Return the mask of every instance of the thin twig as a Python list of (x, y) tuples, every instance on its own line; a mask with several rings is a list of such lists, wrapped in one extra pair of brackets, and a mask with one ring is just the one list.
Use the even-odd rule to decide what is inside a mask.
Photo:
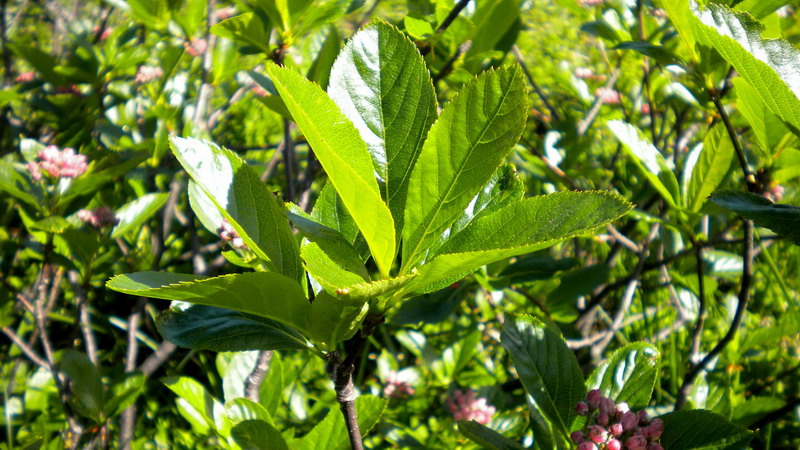
[(17, 345), (20, 349), (32, 362), (45, 369), (50, 369), (49, 364), (40, 356), (24, 341), (11, 329), (7, 326), (3, 326), (2, 331), (13, 343)]
[[(598, 96), (587, 115), (579, 122), (577, 130), (579, 136), (584, 136), (596, 117), (599, 113), (601, 108), (604, 103), (601, 97)], [(605, 85), (605, 88), (609, 89), (613, 88), (621, 72), (619, 68), (615, 68), (612, 72)]]
[(518, 63), (529, 82), (532, 87), (550, 113), (551, 117), (556, 121), (560, 121), (560, 117), (556, 109), (551, 105), (546, 96), (533, 77), (517, 45), (516, 44), (512, 46), (512, 51)]
[(699, 355), (701, 338), (705, 319), (706, 304), (705, 299), (703, 249), (702, 245), (695, 245), (696, 249), (695, 253), (696, 257), (696, 267), (698, 282), (698, 304), (699, 304), (697, 320), (693, 329), (692, 334), (690, 360), (693, 363), (697, 361)]

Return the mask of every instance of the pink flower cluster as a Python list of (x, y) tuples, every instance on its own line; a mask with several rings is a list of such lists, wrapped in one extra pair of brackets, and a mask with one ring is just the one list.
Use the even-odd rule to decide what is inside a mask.
[(605, 87), (600, 87), (595, 91), (595, 95), (602, 100), (603, 103), (610, 104), (619, 104), (620, 102), (621, 96), (619, 92), (615, 90)]
[(105, 206), (101, 206), (93, 210), (81, 209), (77, 214), (77, 218), (95, 228), (100, 228), (117, 224), (119, 221), (112, 210)]
[(476, 398), (474, 391), (470, 390), (465, 393), (457, 389), (447, 401), (447, 406), (456, 421), (465, 420), (474, 420), (479, 423), (484, 424), (488, 424), (491, 420), (496, 410), (493, 406), (488, 405), (485, 398)]
[(25, 83), (33, 81), (35, 78), (35, 72), (31, 71), (27, 72), (24, 72), (19, 74), (14, 80), (18, 83)]
[(161, 78), (164, 74), (163, 70), (159, 67), (155, 66), (149, 66), (143, 65), (139, 67), (139, 68), (135, 77), (135, 84), (144, 84), (149, 82), (153, 80)]
[(587, 423), (584, 429), (572, 433), (571, 438), (578, 446), (578, 450), (595, 450), (599, 449), (614, 450), (620, 450), (624, 448), (630, 450), (664, 450), (659, 441), (664, 429), (663, 421), (658, 418), (649, 420), (645, 411), (633, 412), (625, 402), (616, 403), (612, 400), (603, 396), (599, 390), (595, 389), (588, 393), (585, 402), (578, 402), (576, 408), (578, 415), (587, 416)]
[(38, 153), (39, 162), (29, 162), (27, 166), (32, 178), (36, 181), (42, 180), (42, 171), (54, 179), (62, 178), (76, 178), (84, 173), (87, 168), (87, 160), (85, 155), (76, 154), (72, 148), (67, 148), (60, 150), (55, 145), (50, 145)]
[(390, 398), (402, 398), (413, 395), (415, 391), (414, 387), (407, 382), (399, 379), (397, 372), (391, 371), (386, 378), (386, 384), (383, 390), (384, 395)]
[(785, 192), (785, 188), (781, 185), (776, 183), (770, 185), (762, 195), (763, 196), (768, 199), (774, 203), (780, 202), (783, 198)]
[(194, 38), (189, 42), (184, 42), (186, 52), (195, 57), (202, 55), (205, 53), (208, 47), (208, 44), (206, 40), (201, 38)]
[(247, 246), (234, 228), (227, 220), (228, 219), (223, 219), (221, 226), (219, 227), (217, 231), (220, 237), (223, 241), (230, 242), (234, 248), (247, 250), (249, 248)]
[(603, 0), (578, 0), (578, 3), (582, 6), (587, 6), (585, 7), (592, 6), (596, 6), (601, 4), (605, 1)]

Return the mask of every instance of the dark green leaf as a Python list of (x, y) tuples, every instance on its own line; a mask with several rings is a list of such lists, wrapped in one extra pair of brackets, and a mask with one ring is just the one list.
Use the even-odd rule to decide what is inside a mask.
[(668, 50), (661, 46), (644, 41), (626, 41), (617, 45), (614, 49), (621, 50), (633, 50), (638, 52), (657, 61), (659, 64), (664, 65), (677, 64), (682, 66), (686, 66), (685, 62)]
[(575, 405), (585, 397), (584, 377), (575, 357), (556, 327), (552, 325), (546, 325), (537, 319), (530, 316), (521, 315), (513, 318), (504, 325), (501, 335), (501, 342), (511, 356), (515, 368), (523, 385), (530, 396), (532, 407), (540, 411), (553, 425), (563, 438), (568, 435), (572, 421), (577, 416)]
[(786, 237), (796, 244), (800, 245), (800, 228), (798, 224), (800, 220), (800, 208), (791, 205), (779, 204), (774, 204), (769, 200), (761, 196), (747, 192), (735, 191), (722, 191), (711, 196), (710, 200), (718, 205), (734, 212), (746, 219), (753, 220), (756, 225), (767, 228), (780, 235)]
[(71, 350), (64, 350), (62, 353), (59, 368), (69, 379), (72, 391), (83, 406), (92, 416), (96, 420), (102, 420), (100, 416), (105, 402), (105, 395), (103, 383), (95, 367), (85, 354)]
[(445, 107), (437, 122), (431, 128), (410, 178), (403, 233), (403, 270), (408, 270), (419, 262), (427, 259), (428, 253), (444, 232), (463, 214), (470, 202), (486, 184), (502, 161), (518, 140), (524, 127), (527, 114), (527, 100), (521, 71), (516, 67), (505, 67), (494, 71), (486, 72), (468, 82), (453, 101)]
[(505, 437), (499, 433), (473, 420), (470, 421), (462, 420), (458, 422), (458, 429), (462, 434), (485, 449), (498, 450), (522, 450), (524, 447), (518, 443)]
[(664, 423), (664, 431), (661, 438), (661, 444), (666, 449), (723, 449), (744, 448), (752, 438), (753, 433), (745, 428), (731, 423), (723, 417), (709, 411), (701, 410), (693, 410), (691, 411), (679, 411), (660, 416)]
[(626, 402), (633, 409), (641, 409), (648, 405), (656, 382), (658, 378), (658, 363), (659, 355), (657, 349), (650, 344), (642, 343), (631, 343), (622, 348), (617, 350), (605, 361), (593, 371), (587, 382), (587, 389), (600, 389), (604, 396), (610, 398), (616, 402)]
[(174, 306), (161, 315), (156, 322), (160, 334), (167, 340), (183, 347), (224, 352), (255, 350), (280, 350), (307, 349), (305, 339), (293, 329), (273, 320), (232, 310), (199, 305), (193, 305), (186, 308)]
[(415, 45), (401, 32), (391, 25), (383, 22), (375, 22), (358, 32), (346, 45), (337, 59), (331, 72), (328, 94), (353, 123), (366, 143), (378, 176), (380, 190), (390, 209), (398, 231), (402, 229), (403, 214), (411, 169), (419, 156), (426, 135), (437, 116), (435, 94), (427, 68)]

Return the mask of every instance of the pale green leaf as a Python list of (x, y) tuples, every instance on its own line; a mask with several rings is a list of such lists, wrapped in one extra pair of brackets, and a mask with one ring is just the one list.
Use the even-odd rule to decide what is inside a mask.
[(210, 32), (216, 35), (236, 41), (251, 45), (266, 53), (270, 52), (269, 43), (269, 26), (262, 19), (259, 15), (252, 13), (244, 13), (233, 17), (229, 18), (218, 23), (210, 28)]
[(668, 449), (712, 449), (735, 448), (746, 448), (748, 443), (753, 438), (753, 433), (745, 428), (731, 423), (723, 417), (707, 410), (693, 410), (689, 411), (679, 411), (660, 416), (664, 424), (664, 431), (661, 437), (661, 445)]
[(689, 160), (696, 158), (696, 163), (692, 164), (687, 162), (685, 170), (691, 174), (686, 187), (685, 201), (688, 209), (695, 212), (699, 212), (708, 197), (721, 183), (729, 171), (734, 157), (734, 151), (733, 146), (724, 126), (718, 125), (706, 134), (702, 146), (695, 150), (690, 155)]
[(403, 270), (407, 270), (419, 262), (425, 260), (428, 252), (444, 233), (463, 213), (471, 201), (486, 184), (502, 161), (511, 150), (521, 135), (527, 116), (527, 100), (523, 78), (519, 67), (504, 67), (495, 71), (486, 72), (468, 82), (453, 101), (445, 107), (440, 117), (430, 130), (410, 179), (403, 232)]
[(300, 285), (288, 277), (272, 272), (256, 272), (226, 275), (212, 278), (205, 278), (189, 275), (161, 272), (140, 272), (126, 275), (118, 275), (110, 279), (106, 285), (110, 289), (132, 295), (170, 300), (179, 300), (196, 304), (230, 309), (278, 321), (302, 331), (306, 329), (308, 313), (311, 307)]
[(594, 370), (587, 381), (587, 389), (600, 389), (604, 396), (613, 400), (617, 403), (625, 402), (633, 409), (640, 409), (645, 407), (649, 404), (655, 384), (658, 379), (658, 366), (659, 354), (656, 348), (649, 344), (643, 343), (631, 343), (622, 348), (615, 351), (610, 357)]
[(595, 192), (563, 192), (529, 198), (506, 206), (473, 222), (469, 226), (446, 242), (439, 254), (428, 263), (419, 268), (419, 276), (403, 291), (408, 292), (428, 292), (440, 288), (442, 282), (452, 282), (484, 265), (506, 258), (527, 253), (548, 247), (566, 239), (588, 233), (617, 219), (631, 209), (632, 205), (620, 196), (609, 192), (599, 191)]
[(377, 173), (382, 196), (386, 201), (392, 213), (398, 231), (402, 229), (403, 214), (411, 169), (419, 156), (426, 135), (437, 116), (435, 92), (424, 61), (416, 47), (403, 33), (385, 22), (375, 22), (354, 35), (341, 52), (332, 69), (328, 93), (354, 125), (367, 145)]
[(785, 39), (768, 40), (760, 37), (764, 26), (747, 13), (734, 12), (726, 6), (710, 3), (703, 9), (692, 0), (691, 6), (695, 17), (695, 30), (699, 41), (716, 49), (757, 91), (768, 108), (799, 132), (800, 128), (800, 51)]
[(504, 325), (501, 335), (502, 344), (510, 354), (517, 373), (530, 398), (532, 407), (536, 409), (548, 419), (561, 436), (568, 436), (573, 419), (578, 416), (574, 405), (585, 398), (584, 378), (577, 361), (555, 325), (547, 325), (534, 317), (523, 315), (514, 317)]
[(746, 192), (738, 191), (723, 191), (715, 194), (710, 198), (712, 202), (736, 213), (743, 218), (751, 220), (758, 226), (767, 228), (780, 235), (788, 238), (794, 243), (800, 246), (800, 211), (800, 207), (783, 204), (774, 204), (769, 200), (761, 196)]
[[(319, 423), (306, 435), (289, 443), (289, 447), (295, 450), (345, 450), (350, 449), (350, 445), (347, 432), (342, 414), (338, 408), (333, 408), (320, 423)], [(387, 400), (368, 395), (362, 395), (355, 400), (356, 405), (358, 422), (362, 436), (366, 436), (368, 432), (377, 422), (387, 404)]]
[(186, 308), (173, 307), (157, 318), (156, 325), (163, 338), (179, 346), (200, 350), (210, 350), (220, 352), (238, 352), (250, 350), (291, 350), (308, 348), (303, 336), (293, 329), (273, 320), (232, 310), (199, 305), (193, 305)]
[(122, 236), (127, 232), (131, 230), (139, 227), (161, 208), (167, 200), (169, 194), (163, 193), (147, 194), (128, 203), (115, 212), (115, 216), (119, 221), (117, 225), (112, 229), (111, 237), (115, 239)]
[(744, 0), (735, 5), (738, 11), (746, 11), (756, 18), (761, 19), (767, 16), (776, 10), (791, 3), (784, 0)]
[(687, 0), (658, 0), (658, 6), (666, 11), (671, 22), (677, 31), (680, 38), (693, 61), (697, 61), (698, 57), (695, 47), (697, 40), (693, 25), (693, 16)]
[(677, 179), (658, 149), (647, 140), (635, 126), (618, 120), (607, 121), (607, 126), (621, 143), (626, 151), (632, 158), (635, 164), (655, 189), (670, 206), (677, 207), (676, 198), (679, 193)]
[(210, 198), (236, 230), (251, 250), (262, 259), (270, 261), (279, 272), (299, 282), (304, 282), (304, 275), (299, 254), (299, 246), (292, 232), (284, 211), (283, 203), (275, 196), (259, 178), (258, 174), (234, 153), (209, 142), (190, 138), (175, 138), (171, 139), (173, 152), (187, 172)]
[(323, 251), (320, 246), (313, 242), (302, 246), (301, 254), (305, 262), (305, 267), (309, 274), (328, 291), (332, 293), (337, 289), (354, 284), (362, 283), (369, 280), (362, 274), (358, 274), (350, 271), (336, 262)]
[(759, 154), (763, 160), (769, 160), (772, 156), (781, 139), (789, 130), (779, 118), (768, 109), (757, 90), (743, 78), (734, 78), (733, 83), (735, 88), (737, 109), (746, 118), (757, 141), (761, 150)]
[(319, 87), (292, 70), (274, 65), (267, 66), (267, 71), (289, 110), (317, 156), (346, 207), (368, 244), (374, 259), (382, 275), (388, 276), (395, 254), (395, 230), (391, 213), (381, 198), (369, 152), (358, 131), (337, 106)]
[(166, 377), (161, 380), (165, 385), (179, 397), (179, 405), (185, 418), (201, 429), (214, 428), (216, 424), (216, 415), (223, 410), (223, 405), (210, 394), (203, 385), (192, 378), (184, 376), (178, 377)]

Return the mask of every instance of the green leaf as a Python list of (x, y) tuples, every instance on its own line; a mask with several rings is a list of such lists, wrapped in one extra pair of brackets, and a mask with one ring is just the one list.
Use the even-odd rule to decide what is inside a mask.
[(787, 404), (785, 399), (774, 397), (759, 397), (755, 396), (749, 398), (745, 401), (737, 404), (733, 411), (731, 421), (738, 425), (746, 427), (751, 427), (759, 420), (768, 414), (782, 408)]
[(366, 301), (356, 303), (343, 301), (324, 291), (315, 297), (315, 301), (311, 305), (309, 321), (309, 333), (311, 338), (329, 348), (333, 349), (338, 342), (348, 339), (354, 335), (369, 310), (369, 306)]
[(594, 370), (587, 381), (587, 389), (600, 389), (604, 396), (613, 399), (616, 403), (625, 402), (633, 409), (642, 409), (648, 405), (658, 376), (658, 366), (659, 354), (656, 348), (649, 344), (637, 342), (629, 344), (622, 348), (615, 351), (610, 357)]
[(217, 400), (206, 390), (204, 386), (192, 378), (184, 376), (178, 377), (166, 377), (161, 380), (165, 385), (179, 397), (178, 401), (179, 409), (184, 417), (192, 424), (195, 429), (204, 430), (216, 428), (216, 422), (217, 418), (223, 411), (223, 405)]
[(527, 117), (527, 97), (521, 71), (515, 66), (486, 72), (468, 82), (453, 101), (445, 107), (441, 115), (429, 132), (409, 182), (403, 233), (403, 271), (426, 259), (428, 252), (446, 230), (462, 215), (469, 203), (488, 182), (497, 168), (519, 139)]
[(458, 428), (461, 433), (468, 438), (479, 445), (483, 448), (493, 450), (520, 450), (525, 448), (522, 445), (479, 423), (474, 420), (468, 421), (462, 420), (458, 422)]
[(720, 415), (704, 410), (693, 410), (689, 411), (679, 411), (660, 416), (664, 423), (664, 431), (661, 437), (661, 443), (664, 448), (683, 449), (711, 449), (734, 448), (744, 448), (752, 438), (753, 433), (745, 428), (731, 423)]
[(256, 47), (266, 54), (270, 51), (269, 44), (269, 36), (270, 28), (262, 19), (259, 15), (252, 13), (245, 13), (224, 20), (216, 24), (210, 28), (210, 32), (216, 35)]
[(692, 12), (695, 16), (695, 31), (699, 41), (716, 49), (736, 70), (745, 79), (753, 86), (769, 109), (793, 127), (796, 133), (800, 132), (800, 51), (784, 39), (767, 40), (762, 38), (763, 25), (748, 14), (733, 11), (726, 6), (709, 3), (706, 8), (699, 7), (696, 2), (691, 1)]
[(472, 44), (465, 57), (467, 60), (466, 67), (471, 73), (475, 73), (483, 66), (485, 55), (494, 50), (501, 44), (503, 38), (520, 18), (521, 0), (496, 0), (490, 1), (477, 2), (476, 10), (471, 19), (475, 23), (471, 35), (465, 39), (471, 40)]
[(342, 236), (356, 251), (359, 256), (361, 262), (365, 262), (369, 257), (369, 249), (355, 222), (338, 194), (332, 183), (326, 183), (323, 187), (314, 205), (311, 215), (314, 219), (323, 225), (339, 232)]
[(301, 251), (302, 256), (306, 263), (306, 269), (310, 275), (328, 291), (332, 293), (339, 288), (368, 281), (368, 279), (362, 275), (349, 271), (330, 258), (316, 243), (309, 243), (304, 245)]
[[(320, 423), (315, 426), (309, 433), (301, 438), (291, 441), (289, 447), (295, 450), (346, 450), (350, 448), (348, 436), (343, 417), (338, 408), (333, 408)], [(355, 399), (359, 428), (363, 437), (376, 424), (387, 404), (386, 400), (369, 395), (363, 395)]]
[(72, 224), (64, 218), (60, 216), (51, 216), (32, 223), (26, 224), (29, 230), (34, 230), (48, 232), (46, 233), (60, 234), (69, 229), (72, 228)]
[(644, 41), (627, 41), (619, 44), (613, 49), (618, 50), (633, 50), (638, 52), (657, 61), (659, 64), (664, 65), (677, 64), (683, 66), (687, 64), (674, 54), (662, 46), (657, 45)]
[(797, 225), (800, 221), (800, 208), (795, 206), (783, 204), (774, 204), (769, 200), (761, 196), (747, 192), (735, 191), (722, 191), (713, 195), (710, 200), (720, 206), (736, 213), (743, 218), (751, 220), (760, 227), (767, 228), (780, 235), (786, 237), (796, 244), (800, 246), (800, 229)]
[(677, 180), (672, 170), (668, 167), (667, 162), (655, 146), (642, 136), (641, 132), (634, 126), (619, 120), (607, 121), (607, 126), (621, 143), (640, 171), (671, 207), (677, 207), (676, 198), (679, 192)]
[(276, 428), (265, 421), (261, 420), (245, 420), (234, 426), (231, 430), (231, 434), (235, 442), (244, 450), (290, 450), (283, 436)]
[(697, 39), (693, 25), (693, 16), (687, 0), (658, 0), (658, 6), (666, 11), (670, 21), (678, 32), (679, 36), (690, 56), (691, 60), (696, 62), (698, 58), (697, 52), (695, 47)]
[(120, 221), (113, 229), (111, 233), (111, 238), (115, 239), (120, 237), (130, 230), (137, 229), (163, 206), (170, 194), (162, 193), (155, 194), (147, 194), (128, 203), (115, 212), (115, 217)]
[(523, 199), (525, 187), (518, 176), (515, 166), (511, 164), (506, 164), (497, 169), (485, 186), (473, 199), (459, 218), (455, 221), (446, 234), (452, 236), (464, 229), (478, 217), (492, 212), (502, 207)]
[(279, 407), (282, 403), (282, 393), (284, 386), (283, 364), (279, 352), (273, 352), (270, 357), (269, 368), (260, 389), (259, 395), (260, 399), (260, 403), (272, 417), (275, 417)]
[(262, 405), (246, 398), (238, 397), (240, 398), (235, 398), (225, 404), (226, 416), (235, 424), (247, 420), (260, 420), (269, 423), (273, 420), (270, 415)]
[(59, 366), (60, 370), (69, 378), (72, 391), (76, 397), (91, 416), (97, 420), (102, 420), (100, 416), (105, 402), (105, 397), (104, 386), (96, 368), (85, 354), (71, 350), (64, 350), (62, 353)]
[(734, 157), (734, 151), (733, 146), (724, 126), (718, 125), (706, 134), (702, 145), (691, 152), (687, 160), (684, 173), (690, 173), (685, 194), (686, 207), (693, 212), (699, 212), (709, 196), (721, 183), (729, 171)]
[(144, 382), (144, 375), (140, 373), (126, 374), (122, 380), (115, 383), (112, 387), (112, 392), (113, 396), (105, 403), (103, 408), (105, 417), (114, 417), (120, 414), (124, 410), (135, 402), (139, 395), (143, 394)]
[(759, 154), (761, 158), (767, 160), (771, 158), (782, 137), (789, 131), (777, 115), (770, 112), (756, 89), (748, 82), (741, 78), (735, 78), (733, 82), (737, 98), (736, 103), (737, 109), (748, 121), (759, 145), (762, 150)]
[(299, 282), (305, 283), (304, 274), (299, 254), (299, 247), (284, 213), (283, 203), (260, 180), (258, 174), (234, 153), (212, 143), (191, 138), (175, 138), (171, 139), (173, 152), (192, 178), (212, 200), (254, 253), (263, 259), (271, 262), (279, 272)]
[(322, 46), (307, 73), (307, 78), (316, 83), (323, 89), (328, 88), (332, 67), (340, 51), (341, 43), (341, 39), (335, 27), (331, 26), (327, 36)]
[(337, 106), (319, 87), (291, 70), (271, 64), (267, 67), (267, 71), (289, 110), (310, 144), (346, 207), (368, 244), (375, 262), (383, 276), (388, 276), (395, 254), (395, 230), (391, 213), (381, 198), (370, 157), (365, 144), (358, 131)]
[(441, 282), (452, 282), (484, 265), (506, 258), (546, 248), (566, 239), (588, 233), (617, 219), (631, 209), (632, 205), (617, 194), (603, 191), (563, 192), (529, 198), (506, 206), (493, 213), (482, 216), (444, 244), (440, 252), (431, 262), (420, 267), (418, 277), (403, 290), (407, 292), (429, 292), (441, 287)]
[(350, 285), (336, 290), (335, 294), (339, 299), (350, 302), (372, 299), (391, 295), (400, 290), (410, 283), (417, 275), (416, 269), (412, 269), (412, 272), (406, 275), (387, 279), (378, 280)]
[(43, 208), (40, 202), (35, 196), (31, 194), (32, 188), (29, 180), (16, 170), (14, 166), (9, 162), (0, 160), (0, 191), (4, 191), (11, 195), (17, 199), (39, 209)]
[(786, 0), (744, 0), (735, 5), (738, 11), (745, 11), (749, 13), (757, 19), (762, 19), (781, 7), (782, 7), (788, 4)]
[(403, 215), (411, 170), (419, 155), (426, 135), (437, 116), (435, 92), (424, 61), (417, 48), (406, 36), (392, 25), (379, 21), (371, 24), (354, 35), (341, 52), (332, 69), (328, 94), (352, 122), (367, 145), (377, 174), (381, 193), (391, 211), (398, 231), (402, 229)]
[(306, 329), (308, 315), (310, 307), (301, 287), (293, 280), (285, 276), (271, 272), (256, 272), (226, 275), (212, 278), (205, 278), (189, 275), (161, 272), (140, 272), (126, 275), (118, 275), (110, 279), (106, 284), (109, 289), (128, 294), (160, 299), (185, 301), (196, 304), (230, 309), (278, 321), (302, 331)]
[(251, 350), (281, 350), (308, 349), (305, 338), (293, 329), (273, 320), (228, 309), (197, 305), (182, 308), (174, 306), (158, 317), (156, 324), (159, 332), (165, 339), (179, 346), (200, 350), (210, 350), (220, 352), (237, 352)]
[(541, 412), (564, 437), (568, 435), (572, 421), (577, 416), (575, 405), (585, 397), (584, 377), (573, 353), (567, 346), (557, 327), (545, 324), (536, 318), (524, 314), (513, 318), (505, 324), (501, 333), (501, 342), (511, 356), (515, 368), (522, 383), (530, 397), (531, 406)]

